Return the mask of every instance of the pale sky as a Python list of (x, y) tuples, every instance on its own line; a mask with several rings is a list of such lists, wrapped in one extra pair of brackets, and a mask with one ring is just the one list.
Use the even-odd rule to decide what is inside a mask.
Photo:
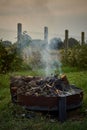
[(87, 39), (87, 0), (0, 0), (0, 38), (3, 38), (3, 40), (11, 40), (16, 41), (17, 29), (17, 23), (22, 23), (23, 31), (25, 31), (26, 30), (30, 36), (34, 39), (36, 38), (43, 39), (43, 30), (44, 26), (48, 26), (49, 32), (49, 38), (51, 38), (55, 36), (62, 38), (64, 38), (64, 33), (65, 29), (68, 29), (69, 31), (69, 36), (80, 40), (81, 32), (84, 31), (85, 33), (86, 41)]

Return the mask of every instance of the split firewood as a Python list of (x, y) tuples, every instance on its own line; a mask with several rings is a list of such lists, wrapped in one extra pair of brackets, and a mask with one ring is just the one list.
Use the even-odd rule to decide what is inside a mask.
[(52, 88), (52, 86), (48, 84), (45, 85), (49, 88)]

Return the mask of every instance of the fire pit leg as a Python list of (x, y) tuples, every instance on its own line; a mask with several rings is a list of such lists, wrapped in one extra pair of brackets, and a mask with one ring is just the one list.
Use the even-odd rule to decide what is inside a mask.
[(66, 96), (63, 96), (59, 97), (58, 109), (59, 115), (59, 121), (64, 122), (65, 121), (67, 117), (66, 108)]

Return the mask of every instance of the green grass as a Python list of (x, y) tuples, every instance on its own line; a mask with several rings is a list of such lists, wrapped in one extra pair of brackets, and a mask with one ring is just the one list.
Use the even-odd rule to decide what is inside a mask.
[[(87, 71), (79, 71), (75, 68), (64, 67), (63, 70), (63, 71), (67, 76), (71, 84), (75, 84), (78, 87), (82, 88), (84, 91), (84, 96), (83, 105), (80, 109), (76, 110), (74, 110), (74, 114), (72, 119), (72, 116), (69, 117), (66, 122), (65, 122), (61, 124), (56, 118), (54, 122), (52, 122), (50, 118), (46, 118), (45, 116), (41, 115), (41, 113), (35, 113), (35, 118), (30, 119), (24, 118), (26, 117), (21, 117), (22, 112), (23, 113), (26, 113), (26, 111), (22, 108), (20, 106), (14, 105), (11, 103), (10, 88), (10, 76), (17, 75), (44, 75), (44, 71), (42, 70), (30, 71), (26, 71), (10, 73), (5, 75), (0, 75), (0, 130), (86, 130), (87, 128), (87, 112), (84, 110), (87, 110)], [(75, 120), (74, 117), (75, 113), (79, 113), (81, 114), (81, 118), (80, 116), (78, 120), (75, 115)], [(73, 114), (73, 111), (72, 111), (68, 113), (71, 115)]]

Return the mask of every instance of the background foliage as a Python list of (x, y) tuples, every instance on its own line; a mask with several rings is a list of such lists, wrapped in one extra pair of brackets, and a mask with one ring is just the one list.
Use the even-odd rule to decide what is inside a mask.
[(0, 73), (5, 73), (9, 71), (13, 71), (14, 69), (14, 71), (20, 69), (20, 68), (22, 64), (22, 58), (17, 54), (16, 47), (13, 45), (11, 45), (7, 47), (4, 45), (2, 41), (0, 41)]
[(78, 45), (72, 48), (69, 48), (67, 52), (67, 55), (66, 53), (63, 49), (61, 52), (62, 56), (62, 62), (67, 65), (69, 65), (73, 67), (77, 66), (76, 67), (81, 69), (84, 68), (82, 69), (87, 69), (87, 44), (83, 44), (85, 45)]

